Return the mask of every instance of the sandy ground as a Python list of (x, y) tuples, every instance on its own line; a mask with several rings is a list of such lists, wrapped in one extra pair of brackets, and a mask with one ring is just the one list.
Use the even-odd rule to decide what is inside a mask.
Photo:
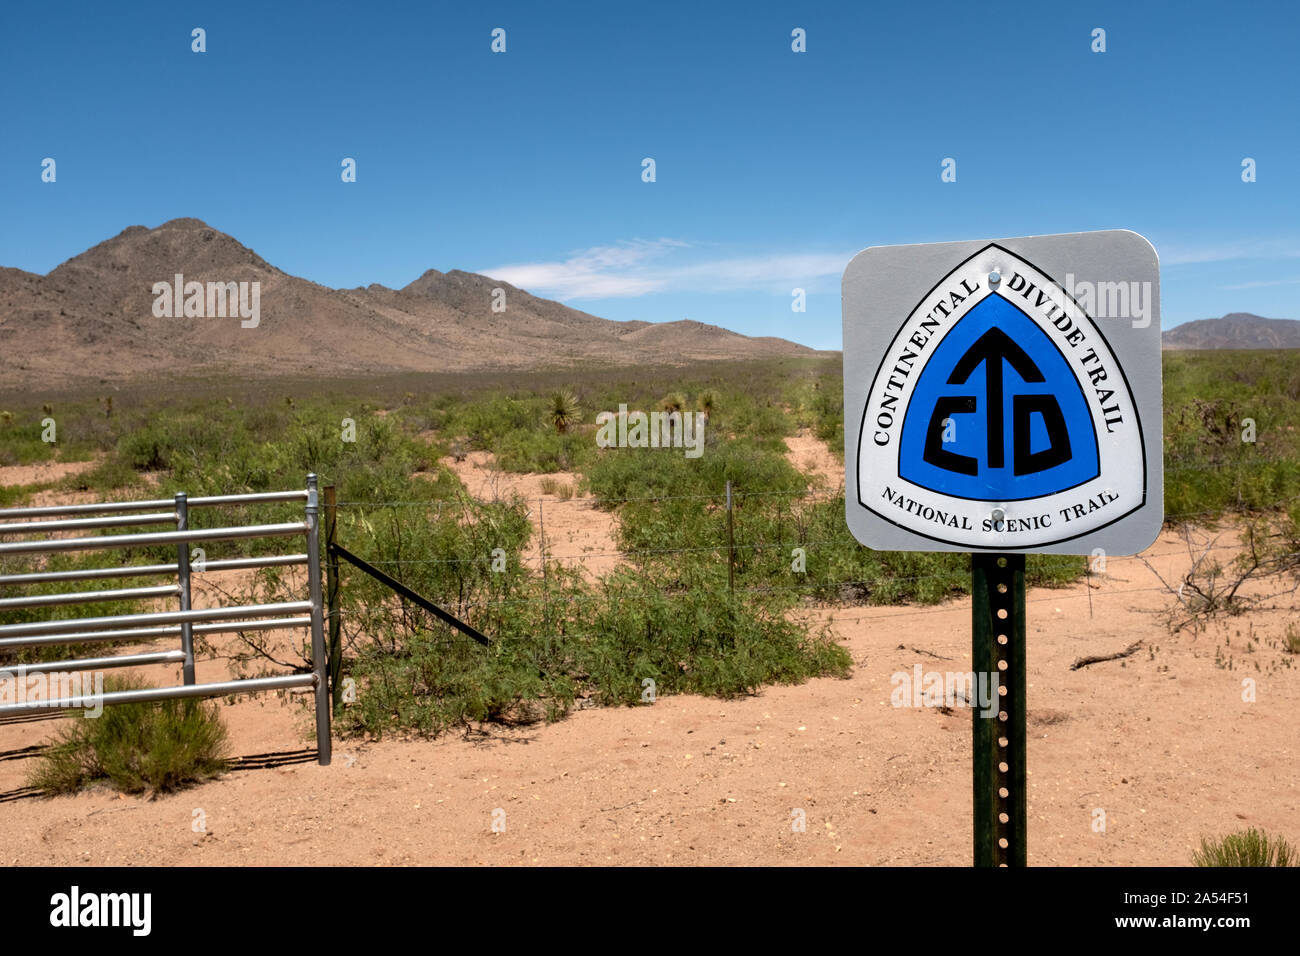
[[(497, 468), (494, 456), (487, 451), (469, 452), (462, 462), (450, 457), (441, 460), (461, 481), (471, 495), (483, 501), (503, 500), (518, 495), (528, 502), (534, 532), (531, 549), (522, 557), (533, 568), (540, 567), (540, 543), (544, 532), (548, 560), (569, 566), (579, 567), (592, 577), (603, 576), (622, 561), (615, 539), (617, 522), (613, 514), (596, 508), (592, 497), (577, 495), (577, 488), (582, 476), (571, 472), (560, 472), (549, 475), (510, 473)], [(543, 492), (543, 482), (550, 480), (574, 489), (574, 497), (564, 500), (555, 494)]]
[[(0, 487), (49, 484), (74, 475), (78, 475), (95, 467), (103, 458), (102, 454), (88, 461), (67, 462), (58, 460), (32, 464), (0, 467)], [(124, 490), (106, 496), (99, 492), (89, 491), (64, 491), (56, 489), (43, 489), (34, 493), (23, 506), (28, 507), (79, 504), (109, 500), (133, 500), (131, 493)], [(138, 473), (138, 477), (149, 487), (157, 486), (160, 476), (157, 472)]]
[[(913, 671), (965, 671), (969, 666), (969, 601), (935, 608), (844, 608), (806, 612), (831, 624), (856, 662), (849, 680), (821, 679), (732, 701), (682, 696), (635, 708), (583, 710), (556, 724), (423, 740), (335, 741), (335, 762), (325, 769), (310, 762), (309, 696), (283, 695), (221, 703), (237, 755), (252, 759), (220, 780), (152, 801), (103, 791), (49, 799), (25, 790), (31, 747), (49, 735), (57, 720), (0, 724), (0, 839), (11, 864), (440, 864), (711, 863), (967, 864), (970, 856), (970, 710), (893, 707), (892, 675)], [(1276, 645), (1293, 610), (1262, 611), (1228, 620), (1203, 632), (1170, 634), (1159, 613), (1174, 600), (1139, 560), (1112, 558), (1106, 575), (1093, 576), (1091, 616), (1087, 581), (1065, 590), (1032, 590), (1029, 599), (1029, 851), (1031, 864), (1187, 864), (1200, 837), (1255, 825), (1296, 839), (1300, 791), (1295, 714), (1300, 703), (1300, 670)], [(1168, 532), (1150, 550), (1155, 568), (1168, 577), (1190, 562), (1180, 538)], [(1137, 640), (1144, 646), (1129, 658), (1070, 670), (1079, 656), (1120, 652)], [(1256, 681), (1255, 702), (1243, 701), (1243, 677)], [(797, 810), (804, 812), (806, 832), (791, 829)], [(1093, 832), (1097, 809), (1105, 813), (1105, 832)], [(494, 812), (506, 831), (493, 833)]]
[(843, 463), (834, 456), (825, 444), (805, 429), (801, 429), (796, 435), (786, 437), (785, 442), (788, 448), (787, 459), (795, 468), (812, 477), (816, 486), (821, 489), (830, 492), (837, 492), (844, 484)]
[[(970, 709), (893, 707), (890, 693), (899, 674), (966, 671), (970, 667), (969, 600), (931, 608), (881, 607), (809, 608), (800, 613), (829, 625), (855, 661), (849, 679), (821, 679), (730, 701), (679, 695), (635, 708), (581, 710), (559, 723), (508, 730), (494, 727), (438, 739), (336, 740), (334, 764), (321, 768), (313, 760), (309, 694), (282, 694), (220, 703), (240, 765), (218, 781), (152, 800), (101, 790), (47, 799), (25, 786), (35, 752), (63, 718), (0, 722), (0, 862), (18, 864), (495, 864), (968, 865), (971, 856)], [(1201, 837), (1257, 826), (1300, 842), (1300, 743), (1295, 716), (1300, 702), (1300, 658), (1280, 650), (1281, 635), (1298, 617), (1293, 593), (1273, 600), (1274, 607), (1223, 620), (1203, 631), (1170, 633), (1163, 615), (1177, 600), (1138, 559), (1111, 558), (1106, 571), (1064, 590), (1035, 589), (1028, 594), (1029, 861), (1038, 865), (1187, 865)], [(458, 466), (472, 493), (484, 495), (486, 485), (540, 498), (540, 476), (504, 476), (470, 459)], [(1169, 530), (1146, 553), (1156, 572), (1175, 583), (1194, 557), (1180, 536)], [(613, 551), (612, 543), (575, 520), (569, 544)], [(1127, 658), (1070, 669), (1081, 656), (1119, 653), (1137, 642), (1142, 645)], [(215, 587), (239, 583), (223, 575), (200, 587), (195, 604), (220, 601)], [(813, 470), (817, 449), (789, 442), (798, 465)], [(221, 661), (204, 661), (199, 680), (219, 680), (229, 671)], [(564, 528), (560, 502), (554, 533), (546, 500), (547, 538)], [(1254, 681), (1254, 700), (1244, 700), (1245, 680)]]
[[(25, 465), (0, 466), (0, 486), (16, 486), (51, 483), (72, 475), (79, 474), (95, 466), (97, 461), (66, 462), (56, 460)], [(41, 503), (33, 500), (30, 505), (35, 506)]]

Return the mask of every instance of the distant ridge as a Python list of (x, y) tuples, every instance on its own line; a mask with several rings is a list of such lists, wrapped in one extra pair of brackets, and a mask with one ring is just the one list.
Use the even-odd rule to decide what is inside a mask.
[(1231, 313), (1223, 317), (1190, 321), (1162, 333), (1162, 346), (1166, 349), (1263, 349), (1300, 348), (1300, 320), (1264, 318), (1250, 313)]
[[(814, 350), (779, 338), (754, 338), (696, 322), (611, 321), (535, 296), (502, 281), (469, 272), (429, 270), (400, 290), (377, 284), (351, 289), (332, 289), (285, 273), (233, 238), (194, 218), (179, 218), (152, 229), (134, 225), (65, 262), (44, 276), (0, 266), (0, 364), (6, 386), (77, 384), (88, 380), (123, 381), (159, 375), (226, 374), (255, 376), (412, 371), (522, 370), (591, 361), (615, 364), (670, 364), (682, 361), (816, 355)], [(259, 315), (256, 327), (242, 328), (240, 316), (156, 317), (154, 283), (173, 283), (177, 273), (187, 283), (259, 283)], [(498, 289), (504, 291), (504, 312), (492, 309)]]

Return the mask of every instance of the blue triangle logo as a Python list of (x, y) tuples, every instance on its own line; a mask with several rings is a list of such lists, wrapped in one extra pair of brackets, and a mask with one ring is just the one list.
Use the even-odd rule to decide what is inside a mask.
[(971, 309), (946, 335), (920, 373), (905, 414), (900, 440), (899, 477), (940, 494), (974, 500), (1007, 502), (1054, 495), (1096, 478), (1100, 471), (1097, 435), (1086, 399), (1067, 362), (1049, 336), (1011, 302), (994, 292)]

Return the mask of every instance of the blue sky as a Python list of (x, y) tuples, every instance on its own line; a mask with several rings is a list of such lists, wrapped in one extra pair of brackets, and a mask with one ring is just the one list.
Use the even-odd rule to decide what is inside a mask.
[[(232, 235), (284, 270), (333, 287), (407, 284), (427, 268), (481, 271), (604, 317), (658, 321), (688, 318), (831, 349), (840, 347), (839, 277), (850, 256), (865, 246), (1129, 227), (1151, 238), (1161, 255), (1164, 325), (1236, 311), (1300, 318), (1300, 61), (1293, 49), (1300, 22), (1295, 4), (1103, 3), (655, 3), (258, 3), (4, 4), (0, 19), (0, 264), (42, 273), (128, 226), (193, 215)], [(42, 158), (56, 158), (57, 183), (40, 182)], [(340, 182), (342, 158), (356, 158), (357, 183)], [(791, 313), (792, 288), (807, 289), (807, 313)], [(206, 29), (207, 53), (191, 53), (191, 28)], [(806, 29), (807, 53), (791, 52), (791, 30)], [(941, 182), (941, 161), (957, 159), (957, 182)], [(494, 27), (506, 29), (506, 53), (490, 52)], [(1244, 157), (1256, 159), (1257, 182), (1241, 182)], [(655, 158), (657, 182), (642, 182), (642, 158)], [(1096, 27), (1106, 29), (1106, 53), (1090, 51)]]

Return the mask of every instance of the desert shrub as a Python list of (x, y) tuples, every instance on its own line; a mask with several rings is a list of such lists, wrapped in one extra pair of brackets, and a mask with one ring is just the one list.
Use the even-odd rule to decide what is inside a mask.
[(657, 693), (694, 693), (727, 698), (756, 692), (765, 683), (798, 683), (815, 676), (847, 676), (851, 661), (847, 652), (824, 631), (811, 632), (787, 620), (783, 613), (790, 605), (781, 599), (727, 598), (725, 568), (714, 567), (698, 575), (683, 589), (666, 592), (632, 571), (621, 571), (605, 581), (605, 590), (591, 612), (577, 656), (599, 703), (634, 704), (641, 700), (646, 678), (654, 680)]
[(1287, 624), (1282, 641), (1284, 652), (1292, 654), (1300, 654), (1300, 630), (1294, 622)]
[(34, 483), (23, 485), (0, 485), (0, 507), (20, 506), (29, 499), (31, 495), (46, 486)]
[(574, 491), (573, 486), (567, 482), (563, 482), (549, 476), (541, 480), (540, 487), (543, 494), (554, 496), (562, 500), (569, 500), (573, 497)]
[(543, 401), (539, 398), (522, 399), (503, 395), (498, 395), (468, 403), (450, 416), (443, 426), (449, 433), (465, 436), (471, 448), (492, 451), (501, 439), (515, 432), (537, 430), (543, 425)]
[(491, 630), (494, 644), (489, 648), (420, 620), (398, 634), (388, 625), (388, 640), (365, 644), (347, 668), (359, 685), (355, 703), (342, 709), (337, 726), (340, 732), (378, 737), (395, 730), (409, 730), (435, 736), (455, 727), (485, 721), (508, 723), (560, 718), (575, 701), (576, 679), (552, 645), (533, 634), (522, 640), (516, 631)]
[(843, 457), (844, 441), (843, 393), (839, 382), (823, 384), (815, 393), (812, 405), (814, 416), (813, 433), (826, 444), (838, 456)]
[(611, 507), (626, 499), (693, 496), (706, 497), (723, 496), (727, 481), (731, 481), (735, 493), (802, 492), (808, 480), (788, 463), (781, 452), (771, 450), (747, 439), (723, 440), (710, 435), (706, 429), (704, 452), (699, 457), (687, 459), (683, 448), (615, 448), (602, 450), (588, 467), (585, 482), (601, 506)]
[(0, 420), (0, 467), (48, 461), (56, 457), (58, 450), (56, 445), (42, 441), (42, 414), (14, 415), (8, 420)]
[[(78, 716), (58, 732), (48, 750), (41, 754), (29, 778), (30, 785), (51, 793), (70, 793), (103, 780), (125, 793), (168, 792), (212, 778), (226, 769), (227, 728), (217, 715), (215, 704), (193, 699), (110, 705), (97, 718)], [(111, 678), (105, 682), (105, 691), (131, 689), (147, 686), (138, 680)]]
[[(348, 548), (428, 599), (488, 634), (499, 627), (504, 601), (517, 595), (529, 574), (518, 557), (533, 533), (522, 501), (479, 502), (464, 496), (453, 500), (392, 509), (344, 508), (339, 516), (339, 536)], [(360, 648), (383, 634), (391, 650), (394, 641), (426, 621), (427, 613), (397, 600), (385, 586), (360, 572), (347, 571), (342, 593), (344, 626), (353, 647)], [(494, 552), (504, 555), (504, 570), (493, 571)]]
[(80, 473), (69, 475), (59, 481), (57, 485), (60, 489), (72, 491), (87, 491), (94, 490), (106, 495), (110, 493), (137, 490), (142, 484), (137, 471), (118, 456), (109, 456), (92, 467)]
[(549, 473), (579, 469), (595, 448), (594, 436), (590, 430), (571, 429), (561, 434), (554, 429), (539, 426), (505, 435), (496, 441), (493, 448), (498, 466), (504, 471), (523, 473)]
[[(751, 692), (761, 684), (847, 672), (848, 655), (827, 637), (786, 621), (789, 595), (728, 597), (725, 561), (690, 561), (625, 570), (594, 584), (575, 571), (551, 565), (544, 578), (519, 560), (533, 533), (524, 501), (482, 503), (463, 497), (437, 508), (430, 505), (395, 515), (392, 510), (343, 514), (344, 536), (360, 553), (491, 638), (490, 648), (477, 645), (358, 575), (350, 574), (343, 590), (350, 672), (360, 685), (356, 702), (342, 708), (339, 726), (346, 732), (378, 735), (402, 728), (432, 735), (479, 720), (522, 721), (559, 718), (580, 696), (606, 705), (640, 702), (644, 678), (654, 680), (660, 693), (694, 692), (725, 696)], [(758, 484), (793, 484), (797, 476), (780, 456), (739, 446), (700, 469), (706, 486), (726, 474)], [(623, 460), (641, 460), (641, 476), (634, 479), (618, 461), (600, 487), (663, 487), (690, 477), (680, 462), (669, 462), (665, 455), (632, 455)], [(683, 535), (682, 522), (705, 515), (702, 498), (680, 498), (695, 510), (669, 513), (665, 534)], [(504, 569), (493, 570), (493, 554), (504, 554)], [(670, 454), (687, 462), (679, 448)], [(546, 486), (562, 494), (557, 481)]]
[[(1223, 522), (1221, 531), (1204, 544), (1194, 544), (1190, 528), (1184, 525), (1183, 530), (1190, 565), (1178, 583), (1168, 579), (1145, 558), (1141, 559), (1174, 600), (1166, 611), (1166, 623), (1174, 632), (1188, 627), (1201, 631), (1214, 617), (1243, 615), (1268, 598), (1252, 591), (1249, 586), (1258, 582), (1273, 580), (1283, 590), (1294, 591), (1296, 579), (1300, 576), (1300, 551), (1294, 538), (1294, 519), (1270, 514), (1243, 516)], [(1242, 545), (1241, 551), (1225, 563), (1217, 559), (1214, 553), (1221, 536), (1236, 531)]]
[(506, 396), (501, 394), (473, 398), (459, 405), (423, 409), (421, 422), (437, 428), (448, 441), (454, 441), (467, 450), (489, 451), (495, 455), (497, 465), (505, 471), (521, 473), (547, 473), (578, 469), (595, 448), (593, 433), (577, 424), (583, 419), (582, 403), (572, 390), (562, 389), (547, 395)]
[(1290, 349), (1271, 352), (1233, 351), (1184, 353), (1170, 352), (1164, 356), (1165, 453), (1166, 514), (1214, 516), (1230, 510), (1265, 510), (1286, 504), (1300, 493), (1300, 356)]
[(824, 632), (811, 633), (785, 619), (780, 602), (725, 599), (725, 576), (669, 593), (633, 573), (619, 574), (597, 591), (577, 576), (556, 569), (544, 593), (536, 579), (523, 580), (511, 598), (502, 600), (486, 629), (494, 643), (487, 648), (418, 620), (404, 633), (362, 646), (350, 669), (359, 686), (356, 703), (343, 709), (338, 726), (341, 731), (379, 736), (401, 728), (434, 735), (474, 721), (524, 722), (562, 717), (580, 696), (605, 705), (641, 704), (648, 679), (654, 681), (656, 694), (693, 693), (729, 697), (752, 693), (765, 684), (799, 682), (813, 676), (846, 676), (851, 662), (848, 653)]
[(1193, 863), (1199, 867), (1283, 867), (1296, 866), (1300, 861), (1295, 847), (1282, 837), (1271, 837), (1261, 830), (1250, 829), (1215, 839), (1202, 838), (1200, 850), (1193, 853)]

